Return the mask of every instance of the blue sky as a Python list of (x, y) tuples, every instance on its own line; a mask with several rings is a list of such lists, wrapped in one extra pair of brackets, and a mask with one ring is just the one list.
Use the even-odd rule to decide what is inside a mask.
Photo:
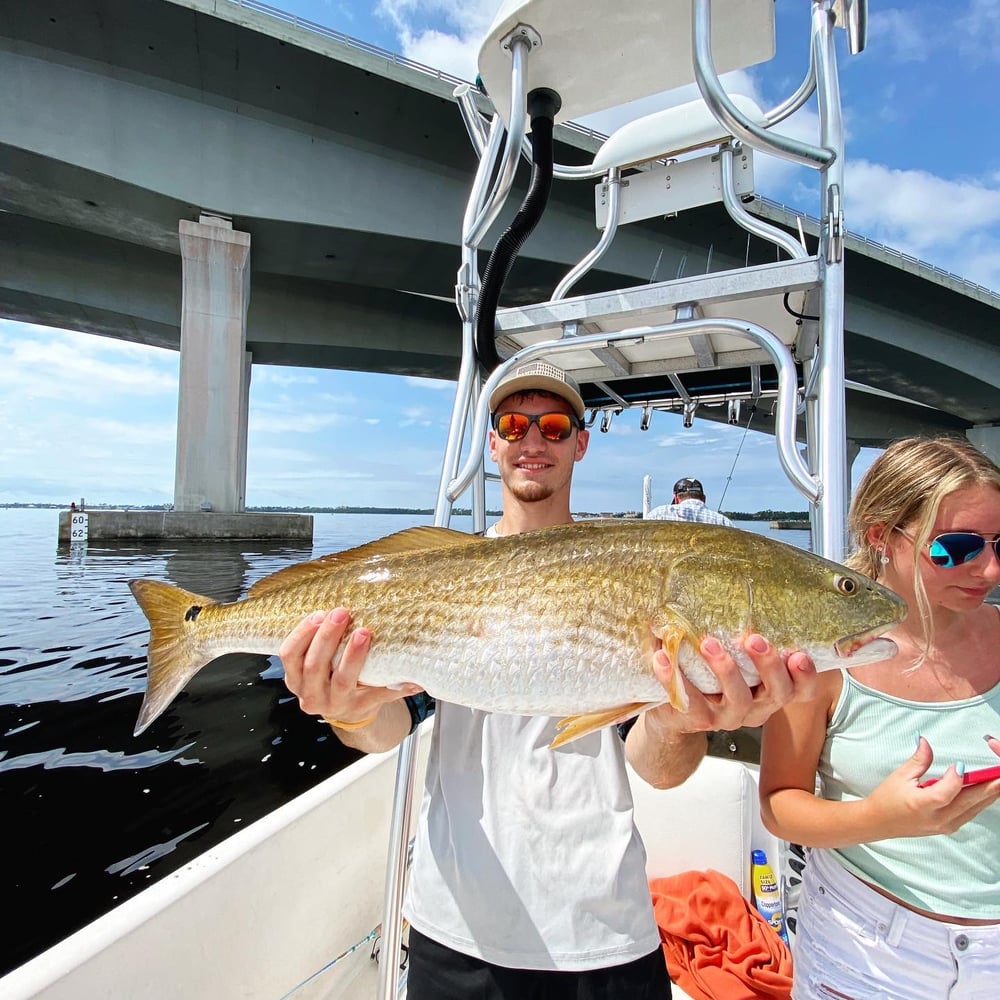
[[(847, 142), (846, 216), (849, 229), (1000, 291), (1000, 141), (996, 127), (995, 80), (1000, 60), (1000, 0), (886, 3), (872, 0), (868, 51), (851, 59), (838, 32)], [(133, 504), (171, 502), (173, 493), (178, 355), (168, 351), (0, 320), (0, 501), (61, 502), (84, 496), (90, 501)], [(332, 371), (254, 366), (250, 402), (247, 504), (433, 506), (453, 389), (452, 383)], [(594, 430), (590, 451), (575, 478), (575, 510), (627, 510), (641, 507), (643, 475), (652, 474), (654, 502), (668, 502), (671, 482), (683, 474), (705, 482), (710, 503), (732, 509), (804, 509), (805, 503), (782, 476), (771, 437), (702, 420), (683, 430), (680, 418), (656, 413), (649, 431), (639, 432), (637, 414), (623, 414), (606, 435)], [(478, 43), (499, 0), (275, 0), (279, 9), (464, 78), (473, 78)], [(725, 79), (731, 92), (750, 93), (765, 108), (787, 95), (801, 77), (809, 4), (804, 0), (777, 0), (778, 56), (767, 64)], [(815, 216), (813, 181), (795, 169), (758, 164), (757, 191)], [(815, 117), (807, 106), (782, 129), (811, 138)], [(622, 121), (618, 112), (587, 123), (606, 132)], [(854, 472), (862, 472), (874, 454), (862, 453)]]

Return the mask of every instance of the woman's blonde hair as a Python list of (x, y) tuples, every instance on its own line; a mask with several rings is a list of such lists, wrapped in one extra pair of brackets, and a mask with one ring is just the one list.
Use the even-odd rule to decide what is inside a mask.
[(989, 484), (1000, 490), (1000, 467), (962, 438), (938, 437), (934, 438), (906, 438), (895, 441), (875, 460), (863, 477), (854, 495), (848, 517), (848, 529), (855, 549), (845, 562), (848, 566), (874, 579), (880, 575), (885, 544), (875, 544), (868, 537), (868, 529), (874, 525), (884, 525), (883, 539), (897, 528), (905, 527), (914, 540), (913, 585), (924, 633), (925, 648), (929, 648), (933, 640), (930, 606), (920, 571), (919, 555), (927, 544), (942, 501), (957, 489)]

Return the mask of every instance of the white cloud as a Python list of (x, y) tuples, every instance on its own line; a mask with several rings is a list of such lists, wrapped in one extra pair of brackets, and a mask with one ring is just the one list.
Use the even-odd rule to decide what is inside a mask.
[(376, 12), (391, 24), (400, 41), (403, 55), (426, 66), (443, 71), (470, 81), (475, 80), (479, 45), (491, 22), (497, 5), (490, 0), (378, 0)]
[(1000, 60), (1000, 0), (972, 0), (965, 14), (955, 20), (955, 26), (958, 37), (958, 45), (962, 54), (979, 62), (995, 62)]
[(177, 395), (179, 354), (173, 352), (87, 334), (53, 330), (21, 323), (7, 323), (0, 331), (0, 384), (6, 394), (40, 398), (73, 397), (82, 402), (101, 398), (110, 392), (147, 397), (151, 395)]
[(404, 380), (407, 385), (415, 388), (426, 389), (436, 392), (446, 391), (452, 395), (455, 390), (455, 382), (450, 380), (436, 379), (412, 376), (404, 376)]
[[(318, 397), (324, 405), (335, 406), (348, 410), (358, 406), (360, 402), (356, 394), (347, 389), (336, 392), (324, 391)], [(338, 387), (342, 380), (338, 378)], [(333, 373), (335, 378), (338, 373)], [(288, 400), (289, 396), (284, 398)]]
[(252, 433), (281, 434), (292, 433), (313, 434), (334, 427), (343, 426), (352, 422), (352, 418), (337, 413), (299, 412), (286, 413), (262, 412), (258, 410), (251, 410), (249, 424), (249, 428)]
[(258, 365), (253, 369), (252, 382), (259, 385), (273, 385), (286, 387), (304, 385), (315, 385), (318, 377), (310, 371), (279, 366), (267, 365)]
[(413, 34), (425, 29), (432, 23), (438, 28), (442, 23), (460, 37), (482, 37), (488, 28), (498, 7), (498, 0), (377, 0), (375, 7), (378, 14), (386, 18), (400, 34), (407, 33)]
[(438, 423), (438, 414), (425, 406), (419, 405), (404, 406), (400, 411), (399, 427), (420, 426), (427, 427)]
[(849, 229), (990, 287), (1000, 288), (1000, 270), (997, 266), (1000, 242), (996, 228), (1000, 223), (1000, 190), (975, 179), (948, 180), (921, 170), (893, 169), (881, 164), (856, 159), (848, 161), (845, 182), (847, 206), (846, 215)]
[(140, 422), (130, 419), (117, 419), (101, 416), (86, 421), (86, 432), (102, 441), (114, 443), (107, 450), (107, 454), (115, 453), (123, 446), (137, 446), (141, 448), (160, 448), (167, 445), (172, 453), (176, 443), (176, 420), (154, 422), (146, 420)]
[(935, 37), (926, 31), (921, 19), (911, 10), (891, 8), (873, 11), (869, 18), (869, 33), (868, 48), (883, 53), (883, 57), (898, 62), (926, 62)]
[(451, 35), (436, 31), (425, 31), (418, 36), (406, 39), (404, 47), (406, 57), (427, 67), (439, 69), (462, 80), (474, 81), (477, 74), (478, 45), (475, 41), (459, 39)]

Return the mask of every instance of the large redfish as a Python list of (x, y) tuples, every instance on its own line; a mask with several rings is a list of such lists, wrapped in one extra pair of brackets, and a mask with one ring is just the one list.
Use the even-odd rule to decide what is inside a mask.
[(661, 645), (689, 682), (707, 693), (720, 688), (698, 650), (702, 638), (711, 633), (733, 654), (750, 684), (760, 679), (740, 644), (746, 634), (758, 631), (781, 650), (802, 649), (823, 670), (886, 659), (896, 651), (891, 640), (874, 638), (904, 618), (907, 605), (890, 590), (840, 565), (778, 540), (733, 528), (684, 521), (586, 521), (489, 540), (446, 528), (414, 527), (360, 547), (284, 568), (252, 585), (245, 599), (223, 604), (155, 580), (132, 580), (129, 585), (150, 622), (147, 690), (135, 730), (138, 735), (161, 713), (192, 676), (216, 657), (233, 652), (276, 654), (283, 637), (310, 611), (346, 606), (355, 625), (370, 628), (374, 639), (360, 680), (375, 687), (414, 682), (439, 699), (493, 712), (563, 717), (557, 744), (666, 701), (686, 709), (687, 696), (678, 671), (672, 689), (666, 691), (653, 674), (652, 657)]

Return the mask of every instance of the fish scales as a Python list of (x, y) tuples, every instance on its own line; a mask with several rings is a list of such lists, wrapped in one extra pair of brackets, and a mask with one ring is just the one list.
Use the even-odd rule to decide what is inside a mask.
[[(412, 528), (356, 549), (289, 567), (254, 585), (245, 599), (223, 605), (155, 581), (132, 581), (132, 588), (151, 623), (148, 685), (138, 730), (157, 716), (197, 670), (225, 651), (276, 653), (282, 640), (308, 612), (346, 606), (355, 625), (371, 629), (374, 639), (360, 680), (379, 687), (415, 682), (439, 698), (485, 710), (544, 715), (587, 715), (634, 703), (645, 705), (664, 701), (667, 694), (652, 672), (653, 654), (662, 646), (691, 684), (707, 692), (719, 687), (697, 650), (703, 636), (714, 634), (733, 654), (750, 684), (760, 679), (740, 644), (748, 631), (760, 632), (780, 649), (805, 649), (821, 670), (885, 658), (893, 652), (889, 640), (868, 641), (903, 618), (906, 604), (884, 587), (833, 562), (771, 538), (733, 528), (686, 522), (613, 520), (584, 522), (488, 540), (441, 528)], [(843, 653), (864, 646), (847, 662)]]

